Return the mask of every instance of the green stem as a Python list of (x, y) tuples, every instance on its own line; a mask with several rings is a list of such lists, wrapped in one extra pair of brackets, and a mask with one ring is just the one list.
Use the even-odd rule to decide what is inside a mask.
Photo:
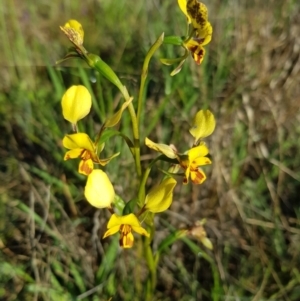
[(157, 281), (157, 273), (156, 265), (154, 261), (154, 258), (151, 246), (150, 247), (151, 240), (150, 238), (146, 238), (144, 241), (145, 257), (149, 270), (150, 276), (149, 274), (147, 285), (146, 296), (145, 300), (148, 301), (152, 301), (153, 299), (153, 293), (155, 290), (156, 285)]
[(161, 35), (155, 42), (151, 47), (148, 52), (145, 58), (143, 65), (141, 76), (141, 80), (139, 93), (138, 100), (137, 119), (138, 124), (140, 125), (140, 120), (142, 105), (144, 92), (146, 79), (148, 74), (148, 68), (151, 57), (153, 56), (156, 50), (160, 47), (163, 42), (164, 38), (164, 33), (161, 34)]
[(162, 155), (159, 156), (153, 160), (151, 162), (147, 167), (143, 174), (142, 178), (141, 179), (138, 195), (138, 204), (140, 208), (142, 208), (144, 204), (145, 196), (145, 189), (146, 183), (150, 173), (152, 167), (155, 163), (157, 161), (162, 157), (164, 156)]
[[(140, 179), (142, 174), (140, 155), (140, 141), (139, 126), (139, 122), (133, 105), (131, 101), (128, 107), (129, 113), (131, 117), (133, 135), (134, 139), (133, 143), (134, 145), (134, 156), (137, 174)], [(129, 94), (125, 86), (124, 86), (122, 90), (121, 91), (126, 101), (130, 98)]]

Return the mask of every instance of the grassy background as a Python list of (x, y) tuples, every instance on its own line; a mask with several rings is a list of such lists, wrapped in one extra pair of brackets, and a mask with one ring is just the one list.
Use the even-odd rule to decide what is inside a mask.
[[(205, 169), (208, 175), (207, 181), (201, 186), (177, 186), (171, 210), (157, 216), (153, 249), (176, 228), (186, 227), (197, 220), (207, 218), (206, 230), (214, 245), (214, 251), (208, 251), (195, 241), (177, 241), (161, 258), (158, 273), (159, 277), (155, 300), (283, 300), (296, 301), (300, 299), (300, 176), (299, 172), (300, 118), (299, 108), (300, 100), (300, 5), (298, 0), (238, 1), (213, 0), (207, 3), (214, 30), (213, 41), (208, 45), (206, 58), (200, 68), (189, 58), (180, 74), (172, 78), (168, 75), (172, 69), (159, 63), (158, 57), (177, 57), (182, 50), (163, 45), (151, 62), (143, 115), (142, 135), (164, 143), (174, 143), (181, 152), (190, 147), (192, 141), (188, 133), (190, 117), (200, 108), (211, 108), (217, 119), (217, 127), (213, 135), (206, 140), (211, 150), (213, 164)], [(104, 119), (119, 103), (120, 95), (107, 81), (76, 60), (55, 67), (55, 61), (63, 57), (70, 45), (58, 28), (71, 18), (79, 19), (85, 30), (85, 46), (91, 52), (98, 54), (112, 66), (134, 97), (138, 93), (139, 74), (144, 57), (150, 45), (164, 31), (166, 35), (184, 34), (185, 22), (175, 0), (128, 1), (63, 1), (59, 2), (6, 0), (0, 3), (0, 130), (0, 300), (108, 300), (112, 295), (114, 300), (143, 300), (144, 281), (147, 272), (143, 263), (139, 242), (132, 250), (120, 251), (116, 238), (101, 240), (109, 216), (107, 212), (95, 210), (83, 198), (84, 177), (77, 174), (77, 162), (63, 162), (62, 137), (72, 129), (61, 117), (60, 99), (66, 88), (73, 84), (85, 84), (93, 94), (93, 112), (80, 125), (80, 129), (93, 133), (98, 130)], [(121, 157), (113, 160), (106, 168), (118, 194), (127, 200), (135, 196), (136, 190), (132, 174), (134, 170), (132, 160), (126, 147), (118, 138), (107, 142), (104, 156), (121, 150)], [(125, 114), (119, 129), (130, 134), (130, 118)], [(148, 185), (159, 182), (161, 174), (155, 168)], [(156, 154), (143, 147), (143, 158), (146, 162)], [(206, 253), (213, 259), (209, 264), (201, 255)]]

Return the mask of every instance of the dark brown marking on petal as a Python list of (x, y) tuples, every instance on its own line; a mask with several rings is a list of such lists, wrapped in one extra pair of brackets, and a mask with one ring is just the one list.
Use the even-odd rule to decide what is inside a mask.
[(133, 245), (134, 241), (133, 236), (131, 230), (131, 226), (127, 225), (121, 225), (120, 230), (120, 234), (119, 245), (123, 248), (131, 248)]
[(89, 166), (85, 160), (83, 160), (83, 163), (80, 167), (80, 172), (81, 170), (84, 174), (89, 175), (92, 171), (93, 169), (89, 167)]
[(87, 160), (91, 158), (91, 153), (87, 150), (83, 150), (83, 153), (82, 151), (81, 156), (82, 160)]
[(200, 184), (205, 180), (205, 176), (200, 172), (198, 170), (196, 171), (192, 171), (191, 174), (192, 172), (194, 176), (195, 174), (195, 178), (191, 181), (195, 184)]
[(198, 24), (202, 27), (204, 27), (207, 22), (208, 18), (207, 11), (205, 12), (204, 4), (201, 3), (195, 0), (189, 0), (187, 4), (187, 12), (192, 18), (196, 20), (197, 24)]

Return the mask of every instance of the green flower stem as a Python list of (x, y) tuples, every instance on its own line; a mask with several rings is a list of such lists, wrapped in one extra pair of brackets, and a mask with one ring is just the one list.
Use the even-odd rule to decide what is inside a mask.
[(141, 80), (139, 93), (138, 100), (137, 118), (137, 122), (139, 126), (140, 125), (140, 121), (141, 111), (143, 99), (144, 92), (146, 79), (148, 74), (148, 68), (151, 57), (153, 56), (156, 50), (160, 47), (164, 40), (164, 33), (161, 34), (161, 35), (155, 42), (151, 47), (148, 52), (145, 58), (143, 65), (141, 76)]
[[(155, 261), (153, 253), (151, 246), (151, 238), (145, 238), (143, 242), (144, 248), (144, 253), (143, 255), (146, 260), (148, 266), (149, 272), (149, 276), (146, 289), (146, 296), (145, 300), (148, 301), (152, 301), (153, 299), (153, 293), (155, 289), (157, 280), (157, 264)], [(142, 208), (144, 204), (145, 196), (145, 186), (150, 173), (152, 167), (155, 163), (156, 161), (160, 159), (163, 155), (162, 155), (152, 160), (143, 174), (143, 176), (141, 180), (140, 185), (138, 196), (138, 200), (137, 201), (140, 208)], [(152, 230), (153, 232), (153, 227)]]
[(149, 270), (150, 276), (149, 274), (147, 285), (146, 296), (145, 300), (148, 301), (152, 301), (153, 299), (153, 293), (155, 290), (156, 285), (157, 281), (157, 274), (156, 263), (155, 265), (152, 249), (150, 245), (151, 241), (151, 239), (150, 238), (146, 238), (144, 241), (144, 254)]
[[(133, 142), (134, 146), (134, 154), (136, 169), (138, 177), (141, 178), (142, 174), (141, 164), (140, 155), (140, 141), (139, 126), (139, 122), (137, 118), (133, 104), (132, 105), (132, 101), (128, 106), (129, 113), (131, 117), (133, 134), (134, 140)], [(130, 97), (127, 90), (125, 86), (124, 85), (121, 91), (125, 99), (126, 102)]]
[(138, 199), (137, 201), (140, 208), (142, 208), (144, 204), (145, 196), (145, 189), (146, 183), (150, 173), (152, 167), (155, 163), (157, 161), (162, 157), (164, 157), (164, 155), (161, 155), (159, 156), (153, 160), (151, 162), (147, 167), (143, 174), (143, 175), (141, 179), (138, 195)]
[(145, 186), (151, 170), (151, 165), (150, 163), (144, 172), (140, 183), (140, 185), (138, 195), (138, 199), (137, 201), (140, 208), (142, 208), (144, 204), (145, 196)]

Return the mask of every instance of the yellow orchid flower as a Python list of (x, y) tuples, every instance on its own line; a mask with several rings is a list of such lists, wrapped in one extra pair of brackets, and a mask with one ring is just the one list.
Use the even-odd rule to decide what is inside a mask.
[[(168, 145), (155, 143), (148, 138), (145, 138), (145, 143), (148, 147), (157, 151), (172, 159), (176, 159), (181, 167), (185, 170), (185, 175), (183, 183), (187, 184), (190, 177), (193, 184), (200, 184), (204, 182), (206, 178), (205, 173), (201, 170), (200, 166), (211, 164), (211, 160), (206, 156), (210, 152), (204, 142), (201, 142), (200, 145), (194, 147), (189, 150), (183, 154), (178, 153), (175, 147)], [(197, 145), (199, 140), (211, 135), (215, 128), (216, 122), (214, 116), (210, 110), (199, 110), (194, 116), (190, 130), (191, 135), (195, 138), (194, 145)], [(178, 171), (178, 168), (172, 168), (173, 172)]]
[(206, 156), (209, 152), (208, 148), (207, 147), (204, 143), (199, 144), (201, 145), (191, 148), (186, 154), (182, 155), (179, 155), (179, 163), (182, 168), (185, 169), (185, 176), (183, 181), (184, 185), (188, 183), (189, 178), (191, 178), (191, 181), (195, 184), (200, 184), (204, 182), (206, 178), (206, 176), (202, 169), (199, 167), (204, 165), (211, 164), (211, 160), (207, 157)]
[(88, 176), (87, 182), (85, 187), (84, 194), (89, 203), (93, 206), (98, 208), (102, 208), (111, 207), (111, 204), (114, 200), (115, 196), (115, 192), (113, 187), (106, 173), (99, 169), (92, 171)]
[(147, 210), (153, 213), (163, 212), (169, 208), (172, 202), (173, 197), (173, 193), (174, 187), (175, 187), (177, 182), (174, 178), (167, 178), (162, 181), (159, 185), (151, 189), (151, 190), (147, 195), (145, 201), (145, 210)]
[(132, 230), (140, 234), (148, 237), (150, 236), (148, 232), (142, 227), (141, 226), (139, 221), (137, 217), (132, 213), (124, 216), (118, 216), (115, 214), (112, 215), (109, 221), (107, 226), (108, 230), (104, 234), (103, 238), (105, 238), (118, 232), (119, 231), (120, 232), (120, 236), (119, 243), (121, 247), (126, 248), (131, 248), (133, 245), (134, 241), (134, 237), (132, 233)]
[(194, 39), (191, 39), (186, 42), (184, 42), (184, 46), (191, 54), (196, 64), (200, 65), (202, 62), (204, 58), (205, 54), (205, 50), (202, 46), (198, 41)]
[(208, 21), (208, 11), (206, 6), (202, 3), (195, 0), (178, 0), (179, 7), (186, 16), (189, 24), (192, 24), (196, 32), (196, 36), (191, 37), (184, 41), (183, 45), (191, 54), (196, 63), (199, 64), (203, 61), (205, 53), (205, 49), (203, 47), (211, 41), (213, 29), (211, 25)]
[(211, 160), (205, 156), (209, 153), (208, 148), (203, 142), (198, 146), (192, 148), (185, 153), (181, 154), (177, 153), (173, 147), (167, 145), (154, 143), (154, 142), (147, 138), (146, 137), (145, 143), (148, 147), (162, 153), (168, 157), (172, 159), (176, 158), (179, 164), (185, 171), (185, 176), (183, 181), (184, 185), (188, 183), (188, 179), (191, 178), (191, 181), (195, 184), (200, 184), (204, 182), (206, 178), (205, 173), (199, 167), (203, 165), (211, 164)]
[(73, 124), (75, 124), (81, 119), (85, 117), (90, 111), (92, 103), (91, 95), (87, 88), (81, 85), (77, 86), (73, 85), (65, 92), (62, 98), (61, 102), (63, 114), (64, 118)]
[[(115, 154), (109, 158), (100, 160), (98, 156), (96, 147), (88, 135), (84, 133), (77, 133), (73, 134), (67, 135), (63, 138), (63, 146), (71, 150), (67, 151), (63, 159), (66, 160), (77, 158), (81, 158), (79, 166), (78, 172), (85, 175), (89, 175), (93, 171), (94, 163), (102, 164), (100, 165), (104, 166), (113, 158), (120, 154), (119, 153)], [(103, 150), (101, 148), (100, 152)]]

